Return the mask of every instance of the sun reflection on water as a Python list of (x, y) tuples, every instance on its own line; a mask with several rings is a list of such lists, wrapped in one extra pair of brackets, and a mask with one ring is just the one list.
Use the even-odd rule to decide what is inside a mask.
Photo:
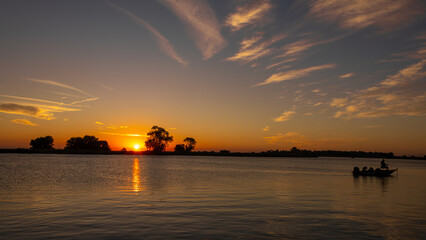
[(137, 158), (135, 158), (133, 164), (132, 181), (133, 185), (132, 186), (134, 192), (138, 192), (142, 190), (141, 188), (140, 181), (140, 174), (139, 159)]

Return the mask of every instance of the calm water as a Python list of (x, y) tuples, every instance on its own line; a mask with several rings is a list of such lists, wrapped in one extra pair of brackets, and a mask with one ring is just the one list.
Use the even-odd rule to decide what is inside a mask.
[(354, 166), (379, 166), (380, 160), (374, 159), (320, 158), (316, 159), (302, 158), (196, 157), (171, 156), (30, 155), (19, 154), (0, 154), (0, 238), (5, 239), (231, 239), (334, 239), (342, 238), (383, 239), (426, 239), (426, 161), (389, 160), (391, 167), (399, 167), (399, 173), (393, 177), (387, 178), (364, 177), (354, 178), (350, 173)]

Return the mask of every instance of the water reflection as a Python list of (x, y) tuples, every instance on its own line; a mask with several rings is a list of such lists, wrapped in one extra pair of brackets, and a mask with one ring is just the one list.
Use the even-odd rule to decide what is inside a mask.
[(138, 192), (142, 190), (141, 187), (141, 179), (140, 172), (139, 159), (137, 158), (135, 158), (133, 162), (132, 180), (132, 188), (134, 192)]
[(355, 176), (357, 177), (353, 177), (353, 181), (355, 189), (360, 189), (360, 187), (366, 189), (381, 189), (382, 193), (386, 193), (389, 189), (389, 185), (395, 185), (397, 181), (397, 177), (389, 176), (391, 177), (381, 177), (361, 176)]

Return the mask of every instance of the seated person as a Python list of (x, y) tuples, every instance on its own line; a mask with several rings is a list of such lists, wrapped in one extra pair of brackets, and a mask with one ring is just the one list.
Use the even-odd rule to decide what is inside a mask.
[(386, 164), (384, 158), (381, 162), (381, 168), (388, 169), (388, 164)]

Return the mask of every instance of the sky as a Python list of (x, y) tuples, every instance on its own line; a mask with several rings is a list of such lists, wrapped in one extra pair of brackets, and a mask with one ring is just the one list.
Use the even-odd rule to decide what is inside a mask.
[(315, 150), (346, 150), (392, 152), (401, 155), (426, 155), (426, 37), (425, 1), (415, 0), (300, 0), (296, 1), (180, 0), (137, 1), (133, 0), (72, 0), (67, 1), (45, 0), (32, 1), (14, 0), (1, 0), (0, 6), (0, 148), (27, 148), (31, 139), (48, 135), (54, 136), (54, 148), (63, 148), (70, 137), (92, 135), (108, 141), (113, 150), (132, 149), (135, 144), (143, 145), (148, 131), (155, 125), (165, 128), (175, 137), (168, 150), (192, 136), (198, 143), (195, 150), (216, 151), (223, 149), (246, 152), (274, 149), (287, 150), (293, 147)]

